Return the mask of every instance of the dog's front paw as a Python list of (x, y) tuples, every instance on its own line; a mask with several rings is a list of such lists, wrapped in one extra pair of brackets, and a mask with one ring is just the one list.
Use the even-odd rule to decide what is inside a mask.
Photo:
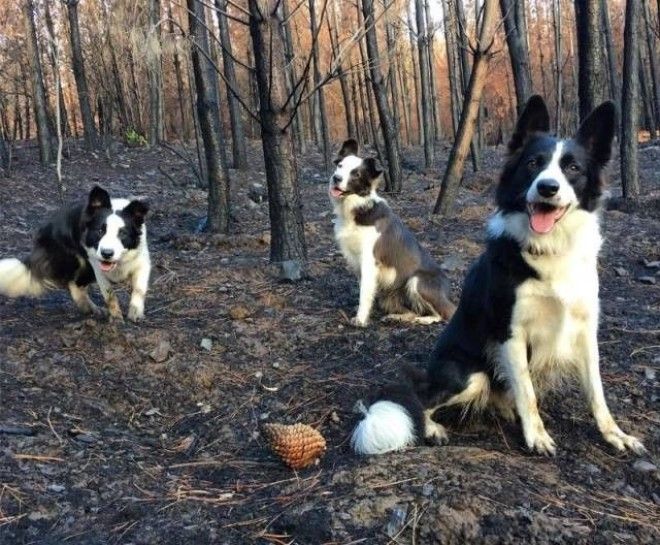
[(445, 427), (438, 423), (431, 420), (427, 420), (425, 427), (425, 442), (430, 445), (437, 445), (439, 446), (447, 444), (449, 441), (448, 435)]
[(604, 439), (618, 450), (624, 452), (622, 451), (630, 450), (636, 454), (639, 455), (646, 453), (646, 449), (642, 443), (636, 437), (626, 434), (618, 428), (614, 430), (603, 433)]
[(544, 428), (542, 428), (527, 436), (526, 437), (526, 442), (529, 449), (533, 452), (546, 456), (554, 456), (556, 453), (556, 446), (554, 441)]
[(362, 328), (367, 327), (368, 323), (368, 318), (362, 317), (358, 315), (349, 320), (352, 326)]
[(128, 319), (133, 322), (138, 322), (144, 319), (144, 309), (134, 305), (130, 305), (128, 312)]

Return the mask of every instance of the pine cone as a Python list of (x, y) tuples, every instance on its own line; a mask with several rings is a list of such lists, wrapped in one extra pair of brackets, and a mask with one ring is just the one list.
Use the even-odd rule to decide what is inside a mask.
[(263, 425), (263, 432), (271, 448), (291, 469), (300, 469), (306, 467), (322, 456), (326, 449), (326, 442), (322, 435), (317, 430), (306, 424), (285, 425), (273, 423)]

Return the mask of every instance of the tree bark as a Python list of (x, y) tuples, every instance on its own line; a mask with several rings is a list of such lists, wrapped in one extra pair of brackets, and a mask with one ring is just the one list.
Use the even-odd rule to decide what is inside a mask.
[(517, 105), (517, 113), (520, 114), (532, 92), (533, 83), (531, 75), (529, 53), (527, 45), (527, 31), (525, 17), (525, 7), (524, 0), (500, 0), (500, 6), (502, 14), (513, 75)]
[(232, 87), (235, 91), (239, 89), (235, 70), (228, 18), (225, 14), (228, 9), (228, 0), (215, 0), (216, 7), (220, 10), (217, 14), (220, 41), (222, 49), (223, 65), (224, 74), (227, 81), (226, 85), (232, 138), (232, 146), (233, 168), (244, 171), (248, 169), (246, 141), (243, 122), (241, 115), (241, 106), (238, 100), (231, 91)]
[(148, 9), (148, 26), (146, 56), (148, 78), (150, 113), (150, 122), (148, 134), (149, 144), (153, 146), (164, 140), (164, 108), (162, 62), (162, 42), (160, 21), (161, 17), (161, 0), (149, 0)]
[(409, 38), (412, 66), (412, 78), (415, 92), (414, 109), (416, 114), (417, 128), (417, 143), (424, 143), (424, 130), (423, 121), (425, 118), (422, 111), (423, 103), (419, 87), (420, 86), (421, 76), (419, 78), (420, 70), (418, 59), (418, 53), (415, 35), (413, 29), (413, 25), (411, 12), (412, 8), (412, 4), (408, 2), (407, 9), (407, 19), (409, 31)]
[(643, 47), (638, 47), (638, 55), (639, 59), (638, 64), (639, 81), (640, 89), (640, 97), (644, 110), (643, 109), (645, 123), (645, 127), (649, 132), (650, 138), (655, 139), (657, 138), (657, 132), (655, 129), (655, 117), (653, 103), (651, 93), (648, 87), (647, 76), (645, 68), (644, 56), (642, 53)]
[[(186, 114), (185, 95), (179, 50), (176, 44), (173, 48), (173, 61), (177, 90), (177, 101), (179, 109), (180, 121), (179, 136), (183, 141), (189, 136), (187, 118)], [(168, 15), (168, 31), (174, 41), (176, 36), (172, 11), (172, 0), (170, 0), (167, 5)]]
[(638, 91), (639, 81), (638, 75), (639, 50), (639, 0), (627, 0), (625, 16), (623, 77), (620, 145), (622, 189), (624, 198), (633, 198), (640, 195), (640, 186), (638, 172), (638, 125), (639, 121), (638, 100)]
[(216, 71), (210, 60), (210, 52), (205, 5), (199, 0), (186, 0), (188, 9), (189, 31), (191, 42), (191, 58), (197, 97), (196, 103), (201, 135), (203, 139), (208, 183), (208, 205), (207, 230), (211, 232), (227, 233), (229, 229), (230, 213), (230, 191), (226, 163), (223, 132), (220, 121), (219, 96)]
[[(354, 137), (358, 137), (356, 126), (351, 105), (355, 102), (355, 95), (351, 101), (351, 93), (345, 72), (343, 68), (343, 64), (339, 61), (337, 64), (337, 74), (340, 84), (345, 114), (347, 135)], [(332, 12), (333, 20), (332, 25), (328, 16), (327, 22), (328, 34), (334, 58), (336, 59), (339, 54), (339, 37), (337, 31), (339, 24), (337, 17), (337, 0), (333, 0), (333, 7)]]
[(616, 104), (620, 104), (621, 100), (621, 95), (619, 83), (619, 79), (616, 66), (616, 55), (613, 40), (609, 14), (606, 0), (600, 0), (601, 4), (600, 6), (605, 47), (607, 54), (609, 83), (611, 98)]
[[(31, 71), (32, 81), (32, 92), (37, 130), (37, 135), (40, 153), (40, 159), (43, 164), (48, 164), (54, 159), (55, 153), (48, 117), (47, 102), (43, 80), (43, 75), (36, 31), (33, 0), (25, 0), (24, 9), (27, 48)], [(26, 116), (29, 137), (29, 109)]]
[(304, 234), (304, 225), (294, 142), (289, 129), (294, 112), (288, 98), (283, 37), (280, 30), (284, 22), (278, 7), (278, 0), (248, 0), (250, 31), (255, 64), (255, 71), (260, 100), (260, 124), (268, 189), (271, 232), (270, 260), (274, 263), (282, 264), (282, 274), (294, 280), (297, 275), (286, 274), (285, 262), (291, 264), (293, 269), (304, 271), (307, 260), (307, 252)]
[(402, 175), (397, 134), (393, 118), (388, 104), (386, 88), (380, 67), (380, 56), (378, 47), (376, 29), (374, 24), (375, 18), (373, 0), (362, 0), (362, 5), (366, 35), (366, 42), (372, 86), (378, 112), (385, 149), (390, 186), (385, 188), (388, 191), (397, 193), (401, 191), (402, 185)]
[[(68, 117), (61, 80), (58, 74), (59, 70), (58, 61), (58, 53), (55, 48), (55, 44), (51, 43), (48, 49), (48, 55), (56, 82), (57, 106), (59, 109), (60, 125), (56, 132), (59, 130), (59, 135), (66, 136), (69, 132)], [(44, 18), (48, 32), (50, 42), (56, 36), (50, 6), (50, 2), (44, 2)]]
[(444, 14), (444, 20), (447, 62), (447, 70), (450, 94), (451, 113), (452, 121), (452, 136), (455, 138), (460, 117), (461, 105), (461, 68), (458, 58), (457, 28), (456, 13), (451, 0), (442, 0), (442, 6)]
[(91, 149), (98, 145), (98, 136), (91, 107), (90, 98), (85, 71), (82, 49), (79, 25), (78, 11), (77, 11), (79, 0), (64, 0), (67, 6), (72, 56), (72, 62), (78, 97), (80, 110), (83, 123), (84, 138), (86, 146)]
[(456, 197), (464, 166), (478, 115), (481, 97), (488, 69), (490, 51), (493, 46), (497, 24), (497, 0), (484, 0), (484, 14), (477, 45), (475, 49), (473, 65), (456, 138), (453, 144), (439, 195), (433, 211), (435, 215), (439, 213), (445, 216), (449, 215)]
[(432, 24), (432, 19), (429, 0), (423, 0), (425, 17), (426, 46), (426, 53), (428, 57), (429, 77), (431, 86), (432, 106), (432, 114), (434, 126), (434, 142), (438, 142), (442, 137), (442, 131), (438, 92), (437, 87), (437, 83), (435, 61), (435, 52), (434, 43), (435, 33)]
[(434, 163), (434, 122), (432, 104), (433, 98), (432, 93), (430, 67), (428, 51), (428, 34), (426, 26), (426, 19), (423, 4), (423, 0), (415, 0), (415, 7), (417, 31), (418, 54), (420, 75), (421, 103), (422, 117), (421, 121), (423, 132), (424, 155), (426, 168), (432, 167)]
[(318, 26), (316, 18), (315, 0), (308, 0), (310, 19), (310, 28), (312, 41), (313, 81), (314, 87), (317, 88), (316, 92), (317, 106), (319, 118), (320, 141), (324, 160), (324, 170), (329, 174), (330, 166), (330, 149), (326, 108), (324, 89), (321, 85), (321, 76), (319, 56), (319, 42), (318, 38), (320, 34), (318, 30)]
[(552, 10), (553, 14), (554, 47), (555, 61), (555, 101), (556, 105), (555, 112), (555, 125), (557, 134), (562, 134), (561, 128), (562, 124), (562, 104), (563, 82), (562, 72), (563, 60), (561, 33), (561, 0), (553, 0)]
[(660, 68), (658, 67), (657, 54), (655, 46), (655, 37), (652, 29), (648, 5), (648, 0), (641, 0), (643, 3), (642, 11), (643, 15), (643, 23), (645, 28), (646, 36), (647, 54), (651, 77), (651, 81), (653, 90), (653, 102), (655, 114), (655, 131), (657, 132), (660, 127)]
[(588, 116), (591, 111), (603, 101), (605, 97), (604, 88), (606, 84), (604, 71), (601, 32), (602, 17), (600, 7), (600, 0), (575, 0), (575, 15), (577, 28), (579, 73), (578, 79), (579, 114), (581, 123)]

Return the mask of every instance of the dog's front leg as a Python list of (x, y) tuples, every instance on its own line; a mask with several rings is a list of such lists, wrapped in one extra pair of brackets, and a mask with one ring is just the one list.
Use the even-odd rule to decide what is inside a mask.
[(371, 248), (364, 251), (361, 259), (360, 276), (360, 291), (358, 311), (356, 316), (351, 322), (358, 327), (365, 327), (368, 323), (374, 301), (377, 291), (377, 275), (378, 273), (374, 256)]
[(109, 314), (111, 319), (115, 319), (119, 321), (123, 321), (123, 317), (119, 302), (117, 297), (113, 290), (110, 282), (102, 272), (93, 267), (95, 275), (99, 288), (107, 306)]
[(147, 262), (142, 265), (132, 274), (131, 279), (132, 290), (128, 313), (128, 318), (132, 321), (136, 322), (144, 318), (144, 308), (146, 295), (148, 287), (151, 266), (149, 262)]
[(629, 449), (638, 454), (645, 453), (645, 446), (636, 438), (623, 432), (615, 422), (610, 412), (605, 399), (599, 368), (599, 352), (597, 340), (597, 328), (594, 324), (583, 334), (582, 343), (583, 356), (579, 368), (584, 391), (599, 430), (606, 441), (622, 452)]
[(513, 392), (516, 408), (521, 420), (525, 440), (529, 449), (545, 455), (555, 455), (556, 447), (554, 441), (546, 431), (538, 410), (537, 400), (531, 379), (527, 356), (527, 348), (524, 338), (520, 335), (515, 333), (509, 340), (500, 346), (500, 361)]

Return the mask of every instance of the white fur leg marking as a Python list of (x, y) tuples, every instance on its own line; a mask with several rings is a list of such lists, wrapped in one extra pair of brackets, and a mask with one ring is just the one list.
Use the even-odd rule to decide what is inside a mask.
[(108, 308), (109, 313), (111, 318), (119, 321), (123, 321), (123, 315), (116, 295), (113, 290), (109, 281), (104, 274), (92, 260), (92, 265), (99, 288)]
[(430, 440), (438, 444), (444, 444), (448, 442), (448, 435), (445, 427), (433, 420), (432, 415), (435, 411), (433, 408), (428, 410), (424, 411), (425, 423), (425, 439)]
[(360, 271), (360, 297), (358, 310), (353, 324), (362, 327), (368, 324), (373, 304), (377, 291), (377, 276), (378, 272), (372, 248), (363, 249)]
[(538, 409), (536, 396), (533, 387), (527, 361), (527, 349), (525, 341), (514, 336), (501, 346), (500, 362), (513, 391), (517, 411), (520, 416), (526, 443), (529, 449), (544, 455), (554, 455), (556, 451), (555, 443), (546, 431), (540, 416)]
[(408, 323), (415, 323), (424, 325), (428, 325), (440, 322), (442, 321), (442, 318), (438, 316), (419, 316), (411, 312), (410, 313), (396, 314), (388, 314), (381, 319), (384, 321), (394, 321)]
[(643, 454), (646, 450), (642, 443), (635, 437), (624, 433), (615, 422), (610, 412), (605, 399), (599, 368), (599, 355), (595, 325), (590, 332), (582, 337), (584, 356), (579, 366), (580, 375), (584, 391), (599, 429), (605, 440), (620, 451), (631, 450), (637, 454)]
[(351, 438), (351, 445), (356, 453), (368, 455), (373, 454), (380, 454), (405, 448), (412, 445), (417, 441), (413, 422), (407, 410), (402, 406), (390, 401), (379, 401), (370, 406), (364, 418), (356, 427)]
[(143, 266), (138, 269), (131, 277), (132, 291), (131, 297), (129, 305), (128, 318), (132, 321), (136, 322), (144, 318), (144, 307), (150, 273), (150, 263), (146, 262)]

